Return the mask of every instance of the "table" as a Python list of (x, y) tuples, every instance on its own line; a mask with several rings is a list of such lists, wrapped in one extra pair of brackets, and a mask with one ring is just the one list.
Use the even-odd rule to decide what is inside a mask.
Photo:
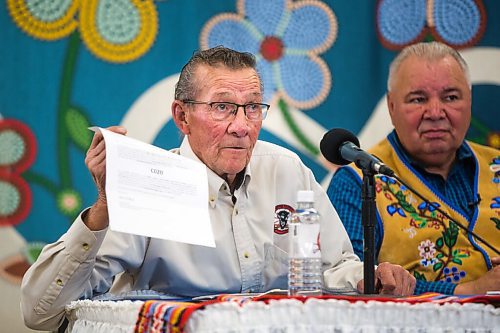
[(475, 296), (466, 298), (433, 294), (403, 298), (332, 296), (291, 298), (283, 296), (268, 296), (261, 298), (223, 295), (213, 300), (198, 303), (154, 300), (146, 301), (100, 301), (82, 300), (71, 303), (67, 308), (70, 333), (89, 332), (122, 333), (127, 332), (187, 332), (215, 333), (230, 332), (248, 333), (273, 332), (279, 333), (306, 332), (385, 332), (416, 333), (453, 332), (496, 333), (500, 332), (500, 296), (494, 297)]

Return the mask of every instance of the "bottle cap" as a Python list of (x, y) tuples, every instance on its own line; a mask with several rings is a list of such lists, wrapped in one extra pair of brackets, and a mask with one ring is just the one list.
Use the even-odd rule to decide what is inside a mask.
[(297, 192), (297, 202), (314, 202), (314, 192), (310, 190), (301, 190)]

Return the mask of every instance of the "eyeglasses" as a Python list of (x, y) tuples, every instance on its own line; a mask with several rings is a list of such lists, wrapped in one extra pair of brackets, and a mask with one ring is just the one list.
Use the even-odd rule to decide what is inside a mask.
[(210, 106), (209, 110), (213, 119), (217, 121), (221, 121), (229, 119), (231, 115), (235, 116), (240, 106), (243, 108), (246, 118), (251, 121), (259, 121), (265, 119), (267, 115), (270, 105), (261, 103), (254, 103), (240, 104), (228, 102), (204, 102), (192, 100), (183, 100), (182, 103), (199, 104), (204, 104)]

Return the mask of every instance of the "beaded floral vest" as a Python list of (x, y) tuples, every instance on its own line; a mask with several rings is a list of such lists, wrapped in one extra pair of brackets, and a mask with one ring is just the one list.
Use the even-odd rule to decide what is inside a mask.
[[(496, 248), (500, 249), (500, 155), (498, 150), (468, 142), (476, 160), (475, 197), (480, 193), (481, 200), (476, 207), (471, 221), (432, 190), (419, 176), (407, 177), (414, 172), (410, 166), (400, 159), (389, 140), (386, 139), (369, 151), (394, 170), (396, 174), (425, 197), (432, 201), (432, 206), (426, 203), (394, 179), (380, 175), (376, 175), (376, 196), (377, 218), (382, 231), (382, 243), (378, 257), (378, 262), (389, 262), (400, 265), (411, 272), (417, 279), (428, 281), (444, 281), (458, 283), (476, 279), (485, 273), (491, 266), (490, 258), (497, 255), (479, 241), (474, 239), (435, 209), (435, 204), (456, 221), (467, 227)], [(361, 173), (356, 167), (356, 171), (361, 178)]]

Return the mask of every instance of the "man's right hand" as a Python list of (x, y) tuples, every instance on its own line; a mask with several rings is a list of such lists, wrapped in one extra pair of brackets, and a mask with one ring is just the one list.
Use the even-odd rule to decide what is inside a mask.
[(485, 274), (479, 278), (473, 281), (465, 282), (457, 285), (455, 289), (455, 294), (485, 294), (489, 291), (500, 291), (500, 257), (492, 257), (491, 260), (493, 267)]
[[(85, 158), (85, 163), (90, 172), (96, 186), (98, 194), (98, 198), (94, 204), (83, 218), (83, 220), (89, 229), (94, 230), (101, 230), (107, 227), (109, 223), (106, 195), (105, 192), (106, 166), (106, 152), (104, 139), (102, 133), (96, 132), (94, 136)], [(125, 135), (127, 131), (124, 127), (118, 126), (111, 126), (106, 129), (116, 133)]]

